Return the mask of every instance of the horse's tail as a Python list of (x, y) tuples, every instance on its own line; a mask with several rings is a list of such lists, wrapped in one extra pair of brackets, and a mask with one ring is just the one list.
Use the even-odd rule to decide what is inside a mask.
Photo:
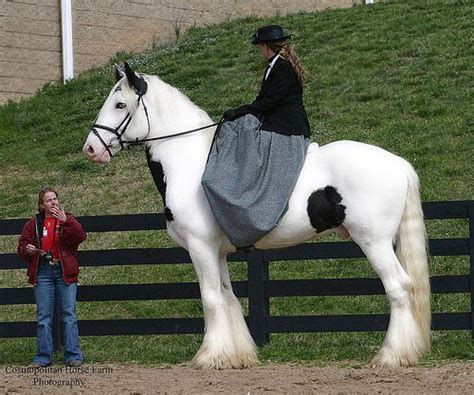
[(412, 281), (412, 286), (410, 290), (410, 300), (412, 312), (421, 332), (423, 344), (423, 348), (420, 352), (430, 349), (430, 334), (431, 320), (430, 297), (430, 287), (428, 267), (427, 244), (427, 239), (419, 191), (419, 179), (413, 168), (409, 165), (408, 176), (408, 190), (403, 215), (398, 231), (396, 243), (396, 254), (400, 262)]

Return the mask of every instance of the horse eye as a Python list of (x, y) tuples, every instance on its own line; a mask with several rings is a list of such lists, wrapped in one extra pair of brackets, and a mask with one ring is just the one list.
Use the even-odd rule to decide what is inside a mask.
[(121, 109), (125, 108), (126, 106), (126, 104), (122, 102), (119, 102), (116, 106), (116, 108)]

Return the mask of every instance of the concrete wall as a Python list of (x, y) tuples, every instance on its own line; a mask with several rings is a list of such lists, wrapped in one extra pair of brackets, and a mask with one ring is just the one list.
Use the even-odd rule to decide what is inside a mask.
[[(300, 11), (316, 11), (331, 7), (351, 7), (358, 0), (172, 0), (72, 0), (74, 67), (74, 76), (94, 65), (102, 64), (119, 50), (139, 51), (150, 49), (154, 43), (164, 43), (176, 40), (176, 30), (185, 31), (189, 26), (212, 24), (249, 15), (262, 16), (283, 15)], [(9, 99), (16, 100), (29, 96), (46, 83), (52, 81), (62, 81), (61, 0), (0, 0), (0, 105)]]

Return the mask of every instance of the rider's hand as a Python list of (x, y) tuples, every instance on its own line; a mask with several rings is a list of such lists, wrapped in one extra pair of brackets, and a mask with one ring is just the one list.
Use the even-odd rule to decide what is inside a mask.
[(223, 117), (225, 121), (232, 121), (234, 120), (239, 117), (236, 114), (236, 113), (235, 109), (229, 109), (224, 113)]
[(245, 105), (235, 108), (229, 110), (224, 113), (223, 117), (225, 121), (233, 121), (238, 118), (248, 113), (250, 113), (249, 112)]

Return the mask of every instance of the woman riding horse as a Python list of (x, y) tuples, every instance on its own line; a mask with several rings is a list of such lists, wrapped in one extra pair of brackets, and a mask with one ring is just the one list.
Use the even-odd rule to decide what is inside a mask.
[(310, 130), (308, 118), (303, 105), (303, 85), (307, 74), (298, 57), (287, 41), (291, 35), (286, 35), (282, 27), (277, 25), (270, 25), (258, 29), (252, 36), (252, 43), (259, 46), (262, 54), (267, 62), (259, 94), (253, 102), (227, 111), (224, 115), (224, 121), (235, 121), (220, 126), (202, 180), (203, 187), (217, 221), (227, 236), (234, 245), (245, 250), (251, 248), (255, 242), (276, 227), (279, 221), (288, 209), (288, 201), (303, 165), (309, 144)]

